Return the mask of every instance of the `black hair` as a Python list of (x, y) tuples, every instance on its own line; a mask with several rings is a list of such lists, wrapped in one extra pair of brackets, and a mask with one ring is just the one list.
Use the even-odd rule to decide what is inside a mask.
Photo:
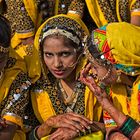
[(0, 16), (0, 45), (6, 48), (8, 48), (10, 46), (11, 34), (11, 28), (9, 22), (6, 18), (1, 15)]

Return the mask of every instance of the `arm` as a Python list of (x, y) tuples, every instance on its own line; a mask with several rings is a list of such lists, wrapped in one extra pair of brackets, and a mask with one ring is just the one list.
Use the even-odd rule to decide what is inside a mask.
[[(132, 1), (133, 4), (132, 5), (130, 9), (131, 9), (131, 19), (130, 23), (131, 23), (137, 26), (140, 26), (140, 4), (139, 0), (137, 0), (134, 2)], [(131, 5), (131, 4), (130, 3), (130, 5)]]
[[(74, 136), (80, 133), (78, 132), (85, 132), (85, 129), (88, 129), (89, 127), (93, 122), (92, 122), (83, 116), (72, 112), (68, 112), (70, 113), (61, 114), (49, 117), (45, 122), (31, 131), (28, 138), (30, 140), (37, 138), (40, 139), (43, 137), (50, 137), (51, 134), (51, 137), (55, 137), (55, 135), (62, 137), (65, 133), (65, 137), (69, 136), (71, 132), (72, 136), (72, 137), (76, 137)], [(63, 131), (66, 129), (68, 131)]]
[(28, 93), (30, 85), (29, 79), (28, 79), (26, 74), (22, 73), (19, 73), (16, 78), (13, 82), (10, 88), (9, 93), (6, 98), (2, 101), (1, 105), (3, 105), (2, 114), (1, 112), (1, 117), (5, 119), (6, 121), (7, 126), (0, 131), (0, 139), (8, 140), (12, 140), (16, 132), (16, 130), (21, 130), (23, 126), (22, 122), (22, 118), (24, 113), (24, 110), (26, 106), (28, 103), (28, 97), (29, 99)]
[[(105, 91), (98, 86), (95, 82), (92, 76), (89, 76), (88, 73), (90, 69), (90, 66), (89, 69), (87, 65), (87, 68), (81, 72), (80, 80), (89, 87), (91, 91), (92, 91), (103, 108), (105, 110), (106, 110), (116, 123), (119, 128), (119, 129), (116, 130), (118, 134), (118, 131), (121, 131), (122, 133), (121, 135), (112, 136), (114, 138), (109, 138), (115, 140), (115, 137), (117, 136), (116, 140), (119, 139), (119, 140), (128, 139), (124, 136), (123, 138), (122, 135), (123, 134), (125, 129), (125, 133), (128, 129), (126, 131), (126, 127), (127, 128), (130, 126), (130, 127), (128, 132), (132, 132), (134, 133), (129, 133), (127, 136), (129, 135), (130, 136), (129, 134), (132, 134), (132, 140), (135, 140), (136, 136), (135, 137), (136, 133), (138, 135), (140, 134), (139, 130), (138, 126), (139, 127), (138, 123), (129, 117), (129, 118), (124, 114), (117, 109), (110, 101), (108, 98), (108, 97)], [(124, 124), (126, 124), (124, 130)], [(131, 126), (134, 126), (133, 129)], [(128, 121), (129, 119), (129, 123)], [(114, 134), (115, 135), (115, 131)]]
[(133, 24), (137, 26), (140, 26), (140, 15), (136, 16), (132, 16), (131, 19), (131, 24)]
[[(37, 130), (37, 135), (40, 139), (41, 138), (50, 134), (51, 134), (52, 129), (56, 129), (57, 130), (59, 128), (66, 128), (67, 130), (73, 131), (77, 133), (81, 132), (85, 132), (85, 129), (88, 129), (90, 125), (91, 123), (92, 125), (92, 122), (83, 116), (73, 113), (66, 113), (64, 114), (53, 116), (47, 119), (46, 122), (45, 122), (40, 126), (39, 127)], [(66, 131), (68, 132), (70, 131)]]

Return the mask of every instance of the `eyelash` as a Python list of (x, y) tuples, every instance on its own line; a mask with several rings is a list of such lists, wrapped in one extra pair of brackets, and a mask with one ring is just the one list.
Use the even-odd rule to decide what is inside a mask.
[(61, 55), (62, 56), (66, 57), (72, 54), (70, 53), (72, 52), (62, 52)]
[[(71, 55), (71, 52), (63, 52), (59, 54), (59, 55), (63, 57), (67, 57)], [(50, 57), (54, 55), (51, 53), (45, 53), (46, 58), (47, 57)]]
[(47, 57), (50, 57), (54, 55), (50, 53), (45, 53), (46, 58)]

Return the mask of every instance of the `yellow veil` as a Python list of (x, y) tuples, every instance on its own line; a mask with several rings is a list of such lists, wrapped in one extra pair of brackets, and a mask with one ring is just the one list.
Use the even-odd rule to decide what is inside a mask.
[[(67, 29), (71, 30), (70, 29), (75, 32), (79, 35), (80, 40), (83, 40), (85, 36), (89, 34), (87, 27), (85, 25), (79, 17), (78, 15), (78, 17), (72, 13), (68, 13), (68, 15), (61, 14), (50, 18), (43, 23), (38, 30), (35, 37), (35, 47), (36, 53), (34, 53), (34, 55), (36, 54), (36, 57), (37, 59), (34, 64), (33, 62), (32, 65), (36, 64), (35, 65), (34, 69), (30, 69), (29, 74), (31, 75), (36, 72), (36, 77), (40, 77), (42, 72), (43, 74), (43, 76), (46, 77), (47, 71), (43, 64), (42, 59), (40, 59), (40, 42), (43, 35), (44, 34), (48, 31), (47, 28), (52, 27), (55, 31), (55, 27), (57, 27), (63, 30), (63, 27), (66, 34), (65, 34), (69, 39), (69, 35), (67, 36)], [(31, 94), (32, 103), (35, 114), (40, 122), (41, 123), (42, 123), (49, 117), (56, 114), (54, 110), (51, 102), (48, 95), (47, 91), (42, 91), (41, 94), (37, 94), (33, 92)], [(85, 96), (85, 114), (89, 119), (99, 121), (99, 120), (101, 116), (102, 109), (101, 108), (98, 104), (95, 98), (93, 93), (86, 87)], [(90, 140), (94, 138), (95, 139), (99, 140), (103, 139), (103, 135), (101, 132), (99, 132), (89, 135), (78, 139), (83, 139)], [(85, 58), (81, 58), (83, 59), (78, 63), (77, 71), (77, 75), (83, 66), (84, 67), (86, 63), (87, 62)], [(49, 139), (46, 137), (42, 139), (45, 140)], [(94, 109), (92, 108), (94, 105)], [(62, 25), (62, 29), (61, 27)], [(66, 33), (65, 31), (66, 29)]]
[(110, 94), (112, 97), (114, 105), (120, 110), (127, 115), (129, 115), (133, 118), (139, 121), (140, 121), (140, 105), (139, 107), (140, 101), (140, 39), (139, 41), (140, 36), (139, 31), (140, 33), (140, 27), (124, 22), (121, 22), (119, 23), (111, 23), (107, 25), (95, 30), (92, 37), (93, 41), (96, 45), (94, 45), (95, 49), (97, 48), (99, 54), (103, 54), (105, 59), (110, 62), (121, 72), (131, 76), (137, 76), (137, 78), (133, 84), (131, 95), (131, 99), (130, 100), (127, 96), (127, 90), (126, 85), (120, 83), (112, 85), (111, 88)]

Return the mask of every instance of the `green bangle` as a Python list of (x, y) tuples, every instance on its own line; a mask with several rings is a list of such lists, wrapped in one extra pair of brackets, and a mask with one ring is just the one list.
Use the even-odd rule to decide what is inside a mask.
[(39, 126), (36, 127), (36, 128), (32, 130), (29, 134), (29, 140), (39, 140), (38, 136), (37, 135), (37, 130)]
[(134, 119), (127, 115), (127, 117), (123, 124), (121, 124), (123, 125), (119, 127), (119, 131), (125, 135), (127, 137), (131, 139), (131, 138), (136, 131), (139, 127), (139, 125)]

